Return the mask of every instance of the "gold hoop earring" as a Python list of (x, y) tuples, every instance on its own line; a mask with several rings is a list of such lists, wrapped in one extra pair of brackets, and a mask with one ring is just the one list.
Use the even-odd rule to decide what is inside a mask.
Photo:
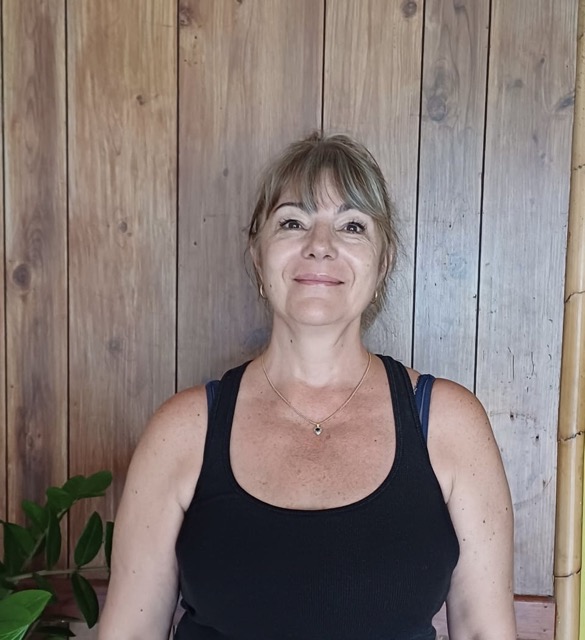
[(264, 284), (260, 283), (259, 288), (259, 294), (261, 298), (266, 299), (266, 297), (263, 285)]

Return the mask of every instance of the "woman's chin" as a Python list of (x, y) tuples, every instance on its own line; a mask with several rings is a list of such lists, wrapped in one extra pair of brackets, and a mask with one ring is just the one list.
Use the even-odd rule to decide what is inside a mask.
[(292, 301), (288, 304), (283, 317), (286, 321), (301, 324), (313, 326), (323, 326), (331, 324), (336, 324), (342, 321), (350, 321), (347, 306), (338, 303), (334, 304), (328, 301), (314, 299), (312, 300)]

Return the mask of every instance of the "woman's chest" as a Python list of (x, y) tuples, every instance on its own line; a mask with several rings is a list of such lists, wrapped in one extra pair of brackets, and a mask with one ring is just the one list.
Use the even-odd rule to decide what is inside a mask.
[(324, 423), (320, 435), (316, 435), (312, 424), (295, 416), (290, 417), (275, 411), (273, 407), (270, 411), (255, 413), (253, 419), (244, 415), (234, 417), (230, 442), (230, 462), (235, 479), (246, 492), (268, 504), (295, 509), (327, 509), (354, 503), (370, 495), (384, 482), (393, 464), (396, 438), (393, 417), (386, 412), (358, 407), (343, 419)]

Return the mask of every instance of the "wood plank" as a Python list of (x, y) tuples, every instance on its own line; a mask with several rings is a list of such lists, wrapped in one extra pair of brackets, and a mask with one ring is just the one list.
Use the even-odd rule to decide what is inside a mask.
[(8, 518), (21, 521), (20, 501), (24, 498), (43, 500), (47, 485), (63, 483), (67, 476), (67, 246), (66, 173), (65, 25), (64, 3), (60, 0), (6, 0), (3, 4), (4, 96), (5, 139), (6, 269), (7, 399)]
[(252, 281), (245, 271), (243, 257), (246, 239), (243, 229), (249, 221), (257, 177), (266, 161), (287, 144), (306, 135), (320, 125), (323, 30), (323, 0), (285, 0), (233, 2), (229, 0), (180, 0), (180, 99), (179, 103), (180, 123), (179, 254), (178, 385), (183, 388), (221, 374), (226, 369), (258, 353), (268, 338), (268, 321)]
[[(176, 281), (176, 5), (175, 0), (130, 0), (120, 3), (107, 0), (87, 0), (68, 3), (69, 87), (70, 253), (70, 450), (72, 474), (90, 473), (103, 468), (113, 470), (116, 483), (104, 509), (102, 500), (95, 504), (111, 518), (122, 488), (129, 459), (144, 426), (154, 409), (174, 392)], [(77, 533), (93, 504), (78, 510), (71, 524)]]
[[(6, 422), (6, 403), (5, 332), (5, 276), (4, 231), (5, 223), (4, 200), (4, 132), (2, 126), (0, 132), (0, 174), (2, 178), (0, 182), (0, 459), (2, 463), (0, 467), (0, 518), (5, 519), (7, 515), (7, 488), (8, 478), (6, 460), (6, 441), (7, 437)], [(0, 46), (0, 87), (3, 80), (3, 54)], [(4, 109), (2, 101), (0, 101), (0, 122), (4, 121), (3, 113)], [(3, 531), (0, 531), (0, 543), (3, 549)], [(3, 8), (0, 7), (0, 14)]]
[(470, 0), (454, 3), (450, 0), (427, 0), (425, 18), (419, 186), (414, 343), (414, 366), (419, 370), (455, 380), (472, 390), (474, 384), (481, 191), (489, 13), (489, 3)]
[(376, 352), (389, 353), (406, 363), (410, 363), (412, 346), (414, 254), (421, 61), (423, 12), (421, 2), (388, 2), (384, 0), (335, 0), (327, 3), (324, 104), (324, 129), (332, 131), (347, 132), (355, 136), (367, 146), (377, 160), (388, 182), (398, 213), (402, 248), (390, 288), (388, 302), (366, 335), (368, 346)]
[(576, 3), (547, 0), (495, 0), (492, 4), (491, 49), (489, 76), (478, 339), (477, 393), (488, 409), (508, 472), (516, 514), (516, 592), (542, 595), (552, 593), (557, 421), (563, 302), (563, 290), (575, 61)]

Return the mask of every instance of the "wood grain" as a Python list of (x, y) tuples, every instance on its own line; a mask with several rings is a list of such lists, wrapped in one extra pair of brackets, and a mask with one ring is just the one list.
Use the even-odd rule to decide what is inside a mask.
[[(69, 78), (70, 268), (70, 447), (71, 473), (90, 473), (103, 468), (113, 470), (116, 484), (107, 502), (107, 516), (111, 517), (122, 487), (129, 459), (144, 425), (156, 407), (174, 392), (175, 347), (176, 265), (176, 3), (172, 0), (128, 0), (122, 3), (105, 0), (87, 0), (68, 3)], [(72, 524), (77, 533), (90, 507), (78, 510)]]
[(59, 0), (7, 0), (3, 4), (4, 91), (5, 145), (6, 267), (7, 402), (8, 518), (21, 521), (20, 501), (24, 498), (43, 500), (46, 486), (63, 483), (67, 476), (67, 238), (66, 171), (65, 26), (64, 4)]
[(320, 123), (323, 25), (323, 2), (311, 0), (285, 0), (233, 2), (228, 0), (180, 0), (180, 109), (179, 259), (178, 386), (183, 388), (221, 374), (226, 369), (258, 353), (269, 336), (268, 322), (256, 290), (244, 268), (245, 227), (250, 217), (258, 174), (269, 158), (287, 144), (318, 128)]
[[(4, 232), (5, 222), (4, 199), (4, 182), (3, 178), (0, 182), (0, 459), (2, 463), (0, 467), (0, 518), (5, 519), (7, 515), (7, 490), (8, 480), (6, 450), (7, 431), (6, 426), (6, 395), (5, 340), (5, 271)], [(0, 163), (0, 175), (4, 176), (4, 134), (3, 126), (0, 135), (0, 148), (1, 152)], [(0, 47), (0, 83), (3, 83), (3, 55)], [(0, 99), (0, 121), (4, 122), (4, 105)], [(3, 549), (3, 531), (0, 531), (0, 543)]]
[(550, 0), (518, 0), (513, 3), (499, 0), (492, 2), (491, 49), (489, 76), (478, 339), (477, 392), (488, 408), (508, 473), (516, 514), (516, 593), (549, 595), (552, 591), (556, 444), (568, 189), (567, 173), (570, 161), (575, 51), (576, 3), (557, 3)]
[(387, 180), (398, 211), (401, 248), (386, 305), (367, 333), (366, 340), (370, 348), (376, 352), (389, 353), (406, 363), (411, 363), (413, 307), (414, 246), (416, 213), (416, 196), (423, 6), (421, 2), (387, 2), (383, 0), (336, 0), (327, 3), (325, 61), (324, 114), (324, 129), (332, 131), (347, 132), (355, 136), (368, 147), (378, 161)]
[(470, 0), (454, 3), (450, 0), (428, 0), (425, 9), (422, 112), (419, 165), (414, 344), (414, 366), (419, 370), (455, 380), (472, 390), (474, 384), (481, 191), (489, 13), (489, 3)]

